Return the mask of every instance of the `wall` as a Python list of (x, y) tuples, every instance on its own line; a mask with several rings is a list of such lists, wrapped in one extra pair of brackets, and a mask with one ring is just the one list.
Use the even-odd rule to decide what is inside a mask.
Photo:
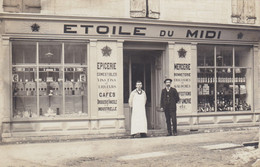
[[(176, 21), (195, 22), (215, 23), (230, 24), (238, 24), (236, 23), (232, 23), (231, 17), (232, 13), (232, 5), (231, 0), (184, 0), (160, 0), (160, 20)], [(70, 0), (41, 0), (41, 14), (60, 15), (73, 15), (95, 17), (103, 17), (126, 18), (130, 18), (130, 0)], [(256, 16), (256, 24), (247, 24), (250, 25), (260, 25), (260, 0), (255, 0)], [(4, 11), (3, 10), (2, 5), (4, 0), (0, 0), (0, 6), (1, 4), (0, 12)]]
[[(255, 102), (254, 100), (255, 104), (255, 111), (259, 112), (260, 110), (260, 102), (259, 104), (260, 98), (260, 55), (259, 48), (260, 44), (259, 42), (259, 46), (254, 48), (254, 72), (255, 70), (254, 75), (254, 81), (255, 85), (254, 83), (255, 91), (254, 89), (255, 95)], [(259, 119), (258, 121), (260, 121)]]
[[(0, 97), (0, 133), (2, 133), (2, 124), (3, 110), (4, 98), (2, 94)], [(0, 37), (0, 55), (4, 55), (2, 53), (3, 48), (2, 50), (2, 35), (0, 35), (1, 39)], [(4, 91), (3, 90), (3, 84), (2, 77), (0, 77), (0, 92)], [(2, 32), (2, 25), (0, 22), (0, 32)], [(4, 75), (2, 74), (3, 70), (0, 70), (0, 76)], [(1, 66), (3, 62), (1, 58), (0, 60), (0, 64)], [(0, 139), (1, 141), (1, 137), (0, 135)]]
[(209, 0), (211, 1), (205, 0), (184, 0), (186, 1), (180, 0), (164, 0), (166, 1), (161, 1), (161, 19), (164, 20), (184, 21), (199, 22), (204, 22), (225, 23), (230, 23), (231, 21), (231, 1), (229, 0)]
[(41, 0), (42, 10), (41, 14), (48, 14), (69, 15), (79, 15), (83, 16), (100, 17), (114, 17), (118, 18), (123, 17), (129, 17), (130, 5), (130, 1), (128, 0), (76, 0), (72, 0), (74, 1), (68, 0)]
[[(180, 21), (201, 22), (211, 23), (215, 23), (234, 24), (231, 19), (232, 11), (232, 6), (231, 0), (184, 0), (186, 1), (180, 0), (165, 0), (161, 1), (161, 19), (163, 20)], [(256, 0), (255, 2), (256, 12), (256, 17), (259, 18), (260, 16), (260, 1)], [(259, 19), (256, 20), (256, 25), (259, 25), (260, 23)]]
[(256, 10), (255, 8), (256, 12), (256, 17), (257, 17), (256, 21), (256, 25), (260, 26), (260, 1), (258, 0), (255, 1), (255, 6)]
[(1, 4), (0, 8), (0, 12), (3, 12), (3, 8), (2, 3), (3, 5), (3, 0), (0, 0), (0, 6)]
[[(184, 0), (160, 0), (160, 20), (177, 21), (198, 22), (230, 24), (234, 24), (231, 19), (232, 11), (231, 0)], [(130, 18), (130, 0), (110, 0), (106, 1), (102, 0), (90, 0), (86, 1), (78, 0), (71, 1), (67, 0), (42, 0), (42, 14), (74, 15), (80, 15), (96, 17), (107, 17), (126, 18)], [(260, 0), (255, 0), (256, 13), (256, 17), (260, 18)], [(256, 25), (260, 25), (260, 19), (256, 19)]]

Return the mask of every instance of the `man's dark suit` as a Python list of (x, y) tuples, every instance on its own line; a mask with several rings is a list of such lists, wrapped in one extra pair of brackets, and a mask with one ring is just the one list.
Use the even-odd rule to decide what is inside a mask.
[(161, 93), (161, 107), (164, 110), (166, 119), (168, 134), (172, 134), (171, 125), (171, 121), (172, 119), (173, 128), (173, 132), (176, 133), (177, 133), (177, 128), (176, 111), (176, 103), (180, 100), (179, 97), (178, 93), (176, 89), (171, 87), (168, 92), (166, 88), (163, 89)]

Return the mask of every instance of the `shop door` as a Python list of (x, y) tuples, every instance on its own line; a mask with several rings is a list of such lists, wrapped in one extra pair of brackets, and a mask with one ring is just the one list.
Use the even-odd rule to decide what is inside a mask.
[[(148, 129), (154, 129), (155, 127), (154, 123), (155, 121), (155, 113), (156, 108), (155, 104), (156, 100), (155, 92), (156, 88), (156, 83), (155, 66), (156, 58), (159, 54), (155, 51), (125, 51), (124, 54), (124, 98), (125, 108), (128, 108), (128, 99), (131, 92), (135, 89), (136, 81), (140, 80), (143, 84), (143, 89), (146, 93), (147, 97), (146, 110), (147, 121), (148, 125)], [(125, 112), (126, 122), (126, 129), (130, 131), (131, 119), (131, 112), (129, 111), (130, 112)]]

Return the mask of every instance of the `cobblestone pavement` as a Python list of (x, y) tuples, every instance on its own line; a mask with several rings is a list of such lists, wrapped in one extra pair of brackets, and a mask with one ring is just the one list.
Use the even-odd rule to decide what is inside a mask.
[(252, 166), (256, 167), (260, 164), (256, 162), (260, 157), (260, 150), (253, 147), (243, 147), (242, 143), (255, 140), (258, 135), (258, 129), (251, 129), (247, 130), (231, 131), (205, 133), (189, 134), (166, 137), (167, 136), (129, 139), (131, 138), (115, 139), (99, 139), (83, 141), (62, 142), (40, 143), (16, 144), (4, 144), (0, 145), (0, 167), (29, 167), (38, 166), (42, 167), (46, 166), (80, 166), (84, 167), (88, 166), (129, 167), (135, 166), (146, 167), (167, 167), (171, 166), (176, 167), (203, 167), (209, 166), (211, 167)]

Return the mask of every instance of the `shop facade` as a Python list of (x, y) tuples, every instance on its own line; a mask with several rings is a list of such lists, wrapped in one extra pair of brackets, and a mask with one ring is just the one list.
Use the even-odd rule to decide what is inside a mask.
[(178, 91), (181, 99), (178, 105), (177, 113), (179, 128), (196, 129), (207, 127), (235, 126), (254, 126), (260, 123), (260, 87), (259, 83), (260, 75), (260, 54), (259, 50), (260, 34), (259, 26), (244, 26), (220, 24), (160, 21), (129, 19), (98, 18), (33, 15), (1, 14), (1, 76), (2, 80), (1, 85), (2, 94), (1, 109), (2, 140), (6, 141), (17, 138), (59, 136), (115, 136), (125, 135), (129, 133), (131, 115), (128, 104), (129, 93), (134, 89), (136, 80), (141, 80), (148, 97), (146, 107), (148, 126), (148, 130), (159, 131), (166, 130), (164, 113), (159, 111), (161, 90), (164, 86), (162, 81), (168, 77), (173, 79), (173, 85)]

